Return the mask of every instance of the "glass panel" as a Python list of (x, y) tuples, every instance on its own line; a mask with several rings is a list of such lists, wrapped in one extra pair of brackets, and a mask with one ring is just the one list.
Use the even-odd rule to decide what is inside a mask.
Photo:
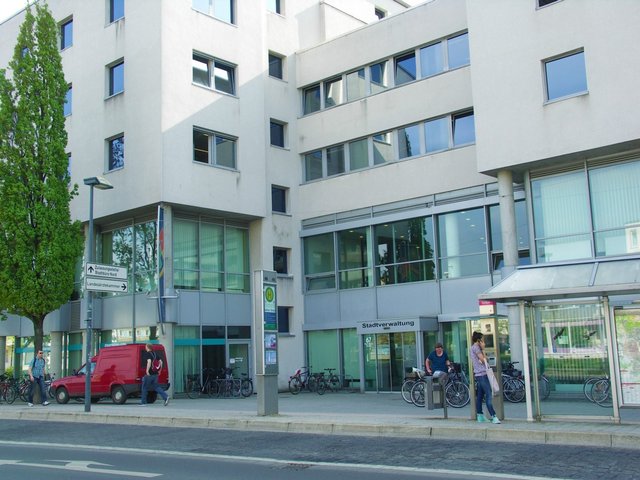
[(304, 260), (305, 274), (308, 275), (330, 272), (334, 272), (334, 256), (333, 233), (326, 234), (309, 237), (304, 238)]
[(192, 8), (201, 12), (207, 13), (208, 15), (209, 11), (209, 1), (211, 0), (192, 0)]
[(114, 139), (109, 142), (109, 170), (113, 170), (115, 169), (124, 167), (124, 150), (125, 146), (124, 141), (124, 137), (119, 137)]
[(377, 364), (376, 335), (370, 334), (361, 336), (363, 337), (364, 363), (365, 387), (365, 391), (376, 391), (378, 387), (377, 374), (376, 368)]
[(213, 5), (213, 14), (215, 17), (228, 23), (235, 23), (233, 5), (234, 0), (211, 0)]
[(325, 87), (324, 91), (325, 97), (325, 108), (337, 105), (343, 103), (342, 78), (331, 80), (325, 82)]
[(447, 117), (436, 119), (425, 122), (426, 149), (427, 153), (442, 150), (449, 148), (449, 121)]
[(339, 145), (333, 147), (327, 148), (327, 175), (330, 176), (339, 174), (344, 173), (345, 169), (345, 164), (344, 145)]
[(72, 112), (72, 88), (70, 85), (65, 96), (65, 100), (63, 108), (63, 112), (64, 116), (69, 116)]
[(304, 98), (303, 113), (308, 114), (320, 110), (320, 85), (318, 84), (304, 90)]
[(590, 194), (594, 229), (596, 233), (596, 256), (615, 255), (640, 252), (640, 246), (638, 236), (640, 232), (640, 190), (637, 186), (640, 182), (640, 161), (593, 169), (589, 171)]
[(226, 227), (225, 257), (225, 270), (228, 272), (249, 274), (249, 248), (248, 230), (231, 227)]
[(395, 58), (395, 85), (400, 85), (412, 81), (416, 79), (416, 64), (415, 53), (413, 52)]
[(365, 72), (364, 68), (347, 74), (346, 77), (347, 101), (351, 101), (356, 100), (365, 96), (366, 94), (366, 89)]
[(226, 278), (226, 292), (233, 292), (250, 293), (250, 276), (242, 274), (233, 274), (227, 273)]
[(469, 275), (486, 274), (488, 269), (486, 246), (486, 235), (483, 208), (457, 212), (438, 216), (440, 259), (440, 266), (442, 278), (456, 278)]
[(124, 89), (124, 63), (121, 63), (110, 68), (110, 86), (109, 95), (114, 95), (123, 91)]
[(224, 229), (222, 225), (218, 225), (205, 223), (200, 223), (200, 268), (202, 272), (201, 277), (201, 286), (202, 290), (222, 291), (224, 287), (223, 282), (224, 260)]
[(539, 263), (547, 262), (578, 259), (591, 258), (591, 237), (589, 234), (581, 235), (567, 236), (559, 238), (547, 239), (536, 239), (536, 249)]
[(587, 90), (586, 73), (584, 56), (584, 52), (580, 52), (575, 54), (545, 63), (547, 90), (547, 99), (551, 100), (588, 91)]
[(351, 171), (359, 169), (369, 167), (368, 148), (368, 139), (362, 139), (349, 143), (349, 168)]
[(61, 50), (72, 46), (73, 42), (73, 21), (70, 21), (61, 26)]
[(420, 143), (420, 126), (416, 124), (411, 126), (398, 129), (399, 158), (405, 158), (421, 154)]
[(175, 287), (179, 288), (194, 289), (198, 287), (198, 278), (197, 274), (198, 264), (198, 223), (180, 219), (174, 219), (173, 236), (174, 276)]
[(470, 61), (468, 38), (468, 34), (467, 33), (451, 38), (447, 40), (448, 56), (449, 69), (453, 69), (465, 65), (469, 65)]
[(387, 132), (373, 136), (374, 164), (376, 165), (392, 161), (394, 157), (394, 154), (392, 142), (392, 132)]
[(621, 385), (621, 404), (627, 406), (631, 405), (636, 406), (640, 405), (640, 368), (640, 310), (636, 309), (616, 309), (614, 315), (615, 320), (619, 373)]
[(192, 60), (192, 81), (197, 84), (205, 86), (210, 87), (210, 82), (209, 61), (207, 58), (199, 56), (194, 54)]
[(124, 17), (124, 0), (110, 0), (110, 22), (113, 22), (119, 19)]
[(284, 307), (278, 306), (277, 311), (278, 333), (290, 333), (290, 320), (289, 322), (290, 314), (290, 307)]
[(194, 154), (194, 161), (205, 163), (209, 163), (209, 135), (201, 131), (193, 130)]
[(283, 75), (282, 62), (283, 64), (282, 58), (275, 55), (269, 54), (269, 75), (276, 78), (282, 79)]
[(276, 273), (281, 274), (288, 274), (287, 256), (288, 258), (287, 250), (285, 249), (274, 247), (273, 250), (273, 269)]
[(454, 146), (457, 146), (476, 142), (475, 141), (474, 113), (466, 113), (468, 114), (458, 115), (453, 117), (453, 142)]
[(215, 140), (216, 145), (215, 146), (216, 150), (215, 155), (215, 163), (218, 165), (230, 168), (236, 168), (235, 155), (235, 142), (234, 140), (216, 135)]
[(135, 276), (135, 292), (148, 292), (157, 290), (157, 237), (156, 222), (152, 221), (143, 224), (139, 224), (134, 226), (135, 238), (135, 256), (134, 260)]
[(229, 65), (224, 64), (216, 61), (214, 64), (214, 75), (215, 89), (229, 94), (234, 94), (235, 90), (234, 67)]
[(281, 12), (281, 7), (280, 0), (267, 0), (267, 9), (272, 12), (280, 14)]
[(378, 383), (377, 384), (378, 391), (390, 391), (391, 387), (391, 348), (392, 344), (389, 334), (376, 334), (376, 370)]
[(310, 371), (318, 373), (323, 372), (327, 368), (337, 369), (333, 373), (339, 372), (339, 355), (338, 330), (324, 330), (322, 331), (311, 331), (307, 333), (308, 351), (308, 364)]
[[(529, 248), (529, 235), (526, 205), (525, 201), (517, 201), (515, 204), (516, 230), (517, 240), (517, 249)], [(491, 205), (490, 210), (491, 247), (491, 251), (502, 251), (503, 247), (501, 231), (500, 209), (499, 205)]]
[(305, 155), (305, 180), (308, 181), (314, 180), (322, 177), (322, 151), (316, 151)]
[(249, 345), (245, 342), (240, 344), (229, 344), (229, 365), (232, 369), (235, 378), (241, 378), (250, 374), (249, 359)]
[(610, 393), (612, 388), (607, 380), (598, 384), (595, 379), (607, 378), (609, 373), (609, 358), (603, 312), (600, 304), (565, 304), (555, 305), (535, 306), (535, 317), (528, 324), (527, 337), (535, 337), (535, 347), (530, 349), (531, 365), (537, 367), (537, 378), (532, 378), (533, 386), (537, 385), (540, 413), (546, 415), (611, 416), (613, 411)]
[[(360, 374), (359, 367), (360, 363), (359, 356), (358, 337), (356, 329), (346, 329), (342, 330), (342, 347), (343, 369), (345, 380), (350, 382), (347, 386), (354, 388), (359, 384)], [(354, 385), (353, 380), (359, 382)]]
[(270, 122), (270, 144), (274, 146), (284, 147), (284, 125), (276, 122)]
[(444, 70), (443, 59), (443, 47), (441, 42), (420, 49), (421, 73), (421, 77), (423, 78), (431, 76), (441, 72)]
[(371, 261), (369, 249), (369, 228), (365, 228), (349, 230), (338, 232), (338, 267), (341, 271), (340, 278), (340, 288), (357, 288), (371, 286)]
[(176, 392), (185, 392), (186, 381), (189, 375), (200, 375), (201, 371), (200, 366), (200, 342), (199, 327), (192, 327), (176, 326), (174, 330), (175, 334), (174, 343), (174, 364), (173, 368), (175, 388)]
[(369, 67), (370, 77), (371, 95), (385, 90), (388, 88), (387, 69), (387, 62), (385, 61), (380, 63), (373, 65)]

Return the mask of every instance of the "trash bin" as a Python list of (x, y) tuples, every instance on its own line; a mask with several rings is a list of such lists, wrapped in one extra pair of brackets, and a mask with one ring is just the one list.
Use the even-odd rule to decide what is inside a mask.
[(444, 418), (448, 418), (447, 410), (447, 406), (445, 398), (445, 391), (446, 377), (441, 379), (431, 377), (427, 377), (425, 387), (425, 404), (428, 410), (443, 409)]

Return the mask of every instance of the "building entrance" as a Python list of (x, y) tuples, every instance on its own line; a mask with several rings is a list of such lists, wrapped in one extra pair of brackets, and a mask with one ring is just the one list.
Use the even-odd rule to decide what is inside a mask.
[(365, 368), (365, 391), (399, 391), (404, 380), (406, 373), (411, 371), (411, 367), (420, 366), (417, 356), (416, 339), (416, 332), (395, 332), (391, 333), (367, 334), (362, 336)]

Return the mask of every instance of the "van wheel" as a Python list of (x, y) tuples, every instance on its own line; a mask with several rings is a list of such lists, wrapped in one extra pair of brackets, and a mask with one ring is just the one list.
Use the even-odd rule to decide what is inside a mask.
[(122, 386), (116, 386), (112, 388), (111, 396), (112, 400), (115, 404), (123, 404), (126, 402), (127, 398), (126, 392)]
[(56, 401), (60, 404), (64, 404), (68, 403), (69, 399), (69, 394), (66, 388), (64, 387), (60, 387), (56, 390), (55, 395)]

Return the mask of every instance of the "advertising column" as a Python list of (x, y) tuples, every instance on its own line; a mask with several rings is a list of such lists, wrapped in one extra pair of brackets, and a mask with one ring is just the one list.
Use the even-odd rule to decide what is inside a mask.
[(258, 415), (274, 415), (278, 413), (278, 360), (277, 337), (277, 310), (276, 273), (272, 271), (261, 271), (254, 272), (254, 322), (256, 363), (257, 409)]

